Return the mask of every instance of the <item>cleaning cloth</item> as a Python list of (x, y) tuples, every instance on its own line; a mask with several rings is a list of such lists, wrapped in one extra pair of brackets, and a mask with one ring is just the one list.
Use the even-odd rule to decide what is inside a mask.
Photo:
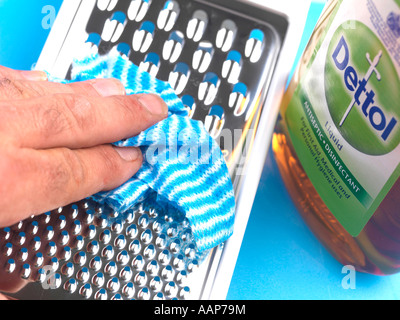
[(137, 136), (114, 143), (118, 147), (140, 147), (144, 156), (143, 166), (129, 181), (114, 190), (98, 193), (92, 197), (95, 201), (109, 206), (121, 213), (141, 202), (146, 206), (165, 211), (174, 212), (184, 215), (188, 220), (199, 252), (211, 249), (229, 238), (233, 231), (235, 200), (231, 179), (222, 153), (218, 145), (205, 129), (202, 122), (191, 119), (186, 108), (167, 82), (161, 81), (143, 71), (126, 57), (114, 50), (105, 55), (92, 54), (74, 62), (71, 74), (72, 81), (82, 81), (97, 78), (117, 78), (124, 84), (127, 94), (155, 93), (162, 97), (169, 108), (169, 116), (165, 119)]

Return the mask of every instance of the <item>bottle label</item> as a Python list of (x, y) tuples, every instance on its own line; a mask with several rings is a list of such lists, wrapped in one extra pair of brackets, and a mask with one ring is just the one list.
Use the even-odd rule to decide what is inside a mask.
[(317, 46), (313, 57), (290, 102), (285, 115), (290, 137), (303, 167), (320, 196), (336, 218), (351, 235), (356, 236), (360, 233), (400, 175), (400, 0), (348, 0), (339, 1)]

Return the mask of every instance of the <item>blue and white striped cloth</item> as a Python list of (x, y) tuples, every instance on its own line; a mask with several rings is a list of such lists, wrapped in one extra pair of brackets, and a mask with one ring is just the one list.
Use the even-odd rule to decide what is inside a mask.
[(114, 190), (97, 194), (91, 197), (98, 202), (108, 204), (115, 210), (123, 212), (131, 208), (144, 199), (145, 204), (150, 207), (182, 213), (189, 221), (197, 247), (200, 252), (210, 249), (227, 240), (233, 232), (235, 201), (231, 179), (222, 153), (218, 145), (205, 129), (202, 123), (189, 118), (187, 110), (168, 83), (161, 81), (142, 71), (125, 57), (120, 55), (117, 51), (113, 51), (106, 55), (102, 56), (96, 54), (88, 56), (75, 62), (72, 69), (72, 81), (81, 81), (97, 78), (115, 78), (121, 80), (125, 87), (128, 94), (145, 93), (155, 93), (161, 96), (169, 107), (169, 117), (133, 138), (114, 143), (118, 146), (129, 146), (140, 147), (144, 155), (145, 160), (143, 165), (136, 175), (123, 185)]

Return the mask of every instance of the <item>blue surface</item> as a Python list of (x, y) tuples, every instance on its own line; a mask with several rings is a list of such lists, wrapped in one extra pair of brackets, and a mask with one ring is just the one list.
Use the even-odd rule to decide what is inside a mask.
[[(356, 299), (400, 299), (400, 274), (382, 277), (356, 272), (354, 281), (355, 289), (345, 289), (342, 285), (342, 280), (346, 283), (347, 270), (342, 274), (342, 266), (325, 249), (312, 234), (299, 215), (286, 190), (280, 176), (271, 150), (270, 150), (260, 182), (229, 290), (227, 298), (232, 299), (325, 299)], [(312, 3), (297, 59), (298, 60), (309, 38), (323, 7), (322, 3)]]
[[(346, 275), (342, 273), (342, 268), (319, 243), (301, 219), (286, 192), (271, 152), (269, 152), (243, 242), (227, 298), (232, 299), (400, 299), (400, 275), (381, 277), (357, 273), (355, 281), (356, 289), (344, 289), (341, 282)], [(50, 2), (42, 0), (0, 0), (0, 65), (21, 69), (30, 69), (37, 60), (49, 32), (47, 17), (48, 11), (43, 11)], [(321, 9), (320, 3), (311, 6), (309, 18), (299, 52), (300, 55), (314, 26)], [(58, 11), (62, 0), (52, 0), (51, 5)]]
[(51, 29), (49, 28), (51, 23), (52, 11), (57, 12), (61, 6), (62, 0), (0, 0), (0, 65), (16, 69), (26, 70), (30, 70), (38, 58), (49, 33)]

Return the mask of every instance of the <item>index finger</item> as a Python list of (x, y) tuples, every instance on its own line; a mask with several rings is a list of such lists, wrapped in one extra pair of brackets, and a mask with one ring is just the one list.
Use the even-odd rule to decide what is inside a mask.
[(120, 95), (105, 97), (70, 94), (58, 94), (54, 95), (30, 99), (10, 101), (0, 101), (0, 132), (12, 139), (17, 146), (36, 149), (42, 149), (64, 147), (72, 149), (90, 147), (102, 144), (111, 143), (134, 136), (165, 118), (168, 113), (168, 108), (164, 101), (158, 96), (153, 94), (145, 94), (125, 96)]
[(39, 81), (43, 81), (47, 80), (47, 75), (45, 72), (41, 71), (35, 71), (37, 70), (32, 71), (16, 70), (12, 69), (2, 66), (0, 66), (0, 79), (5, 78), (11, 80), (22, 80)]

